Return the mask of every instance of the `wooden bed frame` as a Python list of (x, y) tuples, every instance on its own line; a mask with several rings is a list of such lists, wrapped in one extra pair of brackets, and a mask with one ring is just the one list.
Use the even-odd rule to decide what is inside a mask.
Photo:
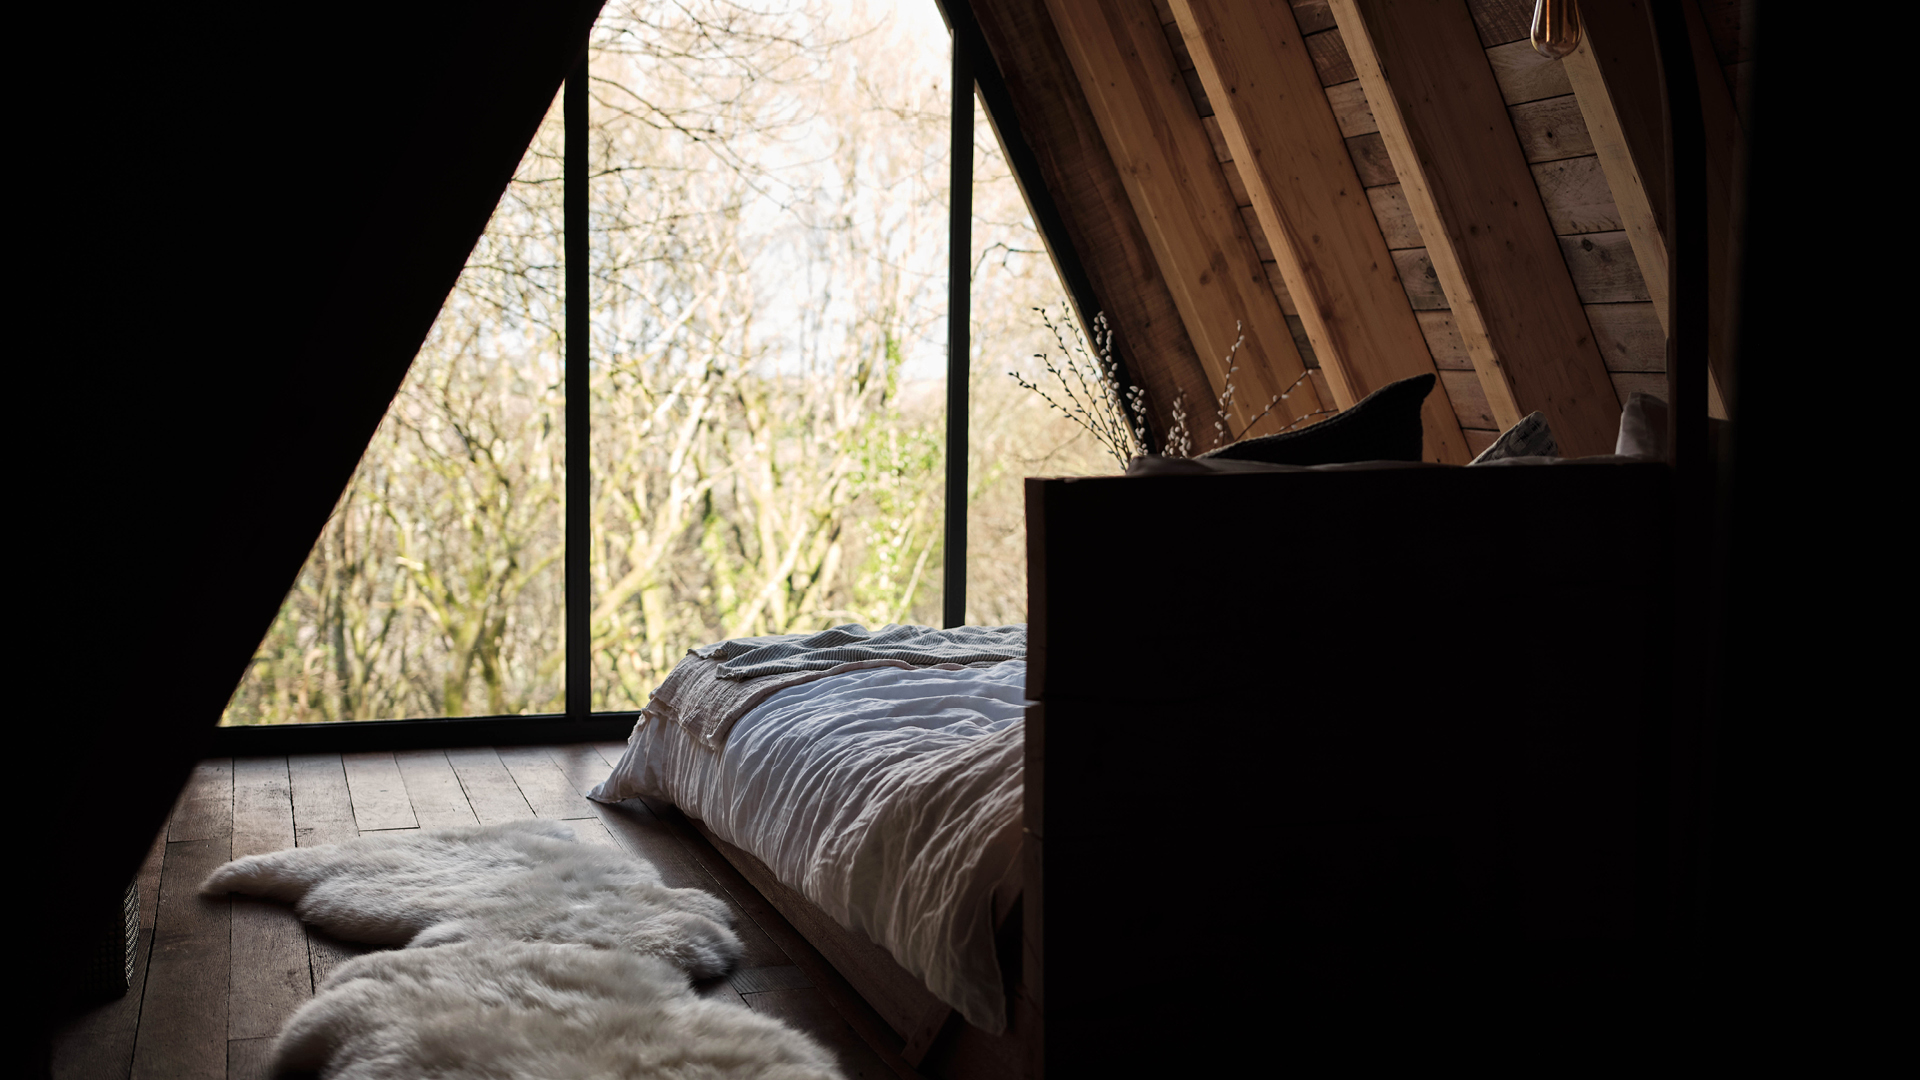
[(1005, 1035), (995, 1037), (965, 1022), (952, 1008), (932, 994), (920, 979), (902, 968), (889, 953), (860, 934), (844, 928), (806, 897), (778, 880), (762, 860), (720, 838), (700, 820), (687, 820), (816, 949), (893, 1031), (872, 1033), (891, 1052), (897, 1046), (898, 1061), (888, 1061), (903, 1077), (934, 1076), (1014, 1078), (1026, 1074), (1026, 1040), (1020, 1022), (1025, 993), (1019, 979), (1019, 931), (1022, 905), (1019, 895), (994, 897), (994, 916), (1002, 946), (1002, 968), (1007, 977), (1013, 1022)]
[(1678, 6), (1652, 8), (1668, 124), (1668, 461), (1026, 481), (1029, 640), (1021, 900), (997, 909), (1014, 1015), (997, 1039), (956, 1020), (889, 958), (780, 884), (750, 855), (714, 842), (897, 1031), (906, 1067), (944, 1078), (1231, 1075), (1298, 1062), (1381, 1056), (1433, 1063), (1438, 1043), (1464, 1048), (1474, 1063), (1668, 1056), (1700, 1017), (1686, 943), (1699, 877), (1701, 739), (1710, 657), (1708, 522), (1716, 467), (1707, 449), (1705, 172), (1700, 101)]
[[(1669, 720), (1671, 472), (1663, 463), (1028, 481), (1030, 637), (1022, 897), (996, 898), (1014, 1016), (998, 1038), (963, 1023), (878, 947), (843, 929), (748, 854), (700, 830), (836, 968), (898, 1034), (903, 1062), (924, 1075), (953, 1078), (1228, 1072), (1243, 1042), (1199, 1033), (1287, 1029), (1291, 1044), (1385, 1024), (1555, 1028), (1575, 1017), (1613, 1032), (1646, 1031), (1666, 974), (1658, 962), (1670, 886), (1670, 791), (1663, 778)], [(1231, 519), (1233, 538), (1209, 547), (1175, 543), (1176, 529), (1153, 557), (1155, 524)], [(1458, 538), (1444, 563), (1432, 558), (1430, 535)]]

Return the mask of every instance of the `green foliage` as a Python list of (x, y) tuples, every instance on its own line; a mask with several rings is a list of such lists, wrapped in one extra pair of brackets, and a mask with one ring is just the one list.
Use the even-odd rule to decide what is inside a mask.
[[(944, 439), (932, 423), (905, 423), (897, 406), (870, 421), (855, 450), (857, 466), (851, 477), (854, 491), (867, 507), (859, 522), (866, 553), (852, 588), (852, 614), (866, 624), (935, 621), (937, 609), (926, 603), (921, 589), (929, 584), (929, 569), (936, 580), (940, 571), (942, 487), (944, 483)], [(897, 341), (887, 340), (886, 386), (896, 388), (900, 361)]]

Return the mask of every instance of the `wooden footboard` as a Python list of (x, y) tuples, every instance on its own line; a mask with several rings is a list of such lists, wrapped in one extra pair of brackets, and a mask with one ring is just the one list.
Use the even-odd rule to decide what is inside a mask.
[(1585, 1027), (1587, 1039), (1629, 1039), (1666, 985), (1657, 962), (1671, 880), (1666, 772), (1672, 643), (1669, 470), (1649, 464), (1027, 481), (1030, 654), (1025, 778), (1025, 974), (1046, 1076), (1235, 1075), (1241, 1036), (1259, 1033), (1290, 1056), (1387, 1045), (1415, 1054), (1435, 1028), (1474, 1044), (1507, 1046), (1557, 1025)]
[[(1006, 1033), (995, 1037), (965, 1022), (952, 1008), (929, 992), (921, 980), (901, 967), (890, 954), (861, 935), (842, 927), (806, 897), (779, 881), (762, 860), (716, 836), (702, 821), (688, 819), (695, 829), (815, 947), (892, 1029), (901, 1041), (900, 1058), (920, 1075), (945, 1080), (1011, 1080), (1022, 1075), (1027, 1058), (1020, 1016), (1025, 987), (1016, 981), (1009, 991), (1015, 1014)], [(1017, 899), (996, 905), (995, 916), (1014, 955), (1003, 949), (1003, 970), (1016, 970), (1021, 904)]]

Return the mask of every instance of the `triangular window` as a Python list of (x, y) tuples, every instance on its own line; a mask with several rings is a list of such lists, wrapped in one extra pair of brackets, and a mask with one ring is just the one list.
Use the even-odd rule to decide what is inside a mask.
[[(942, 622), (952, 107), (950, 39), (933, 2), (756, 10), (634, 1), (606, 6), (584, 65), (554, 104), (223, 718), (227, 725), (486, 716), (554, 716), (635, 710), (689, 647), (726, 637), (806, 631), (843, 623)], [(1025, 619), (1022, 475), (1099, 470), (1090, 441), (1005, 376), (1051, 344), (1033, 308), (1060, 304), (1061, 286), (984, 115), (974, 122), (968, 353), (972, 362), (966, 619), (997, 624)]]

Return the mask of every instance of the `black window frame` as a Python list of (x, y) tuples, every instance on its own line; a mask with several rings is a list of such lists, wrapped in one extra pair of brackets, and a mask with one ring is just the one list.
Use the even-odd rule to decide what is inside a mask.
[[(590, 562), (572, 558), (574, 536), (591, 536), (591, 471), (572, 468), (572, 435), (589, 431), (590, 305), (570, 303), (589, 288), (588, 185), (568, 182), (588, 166), (587, 60), (584, 42), (581, 57), (562, 87), (564, 279), (565, 428), (569, 443), (563, 535), (568, 539), (564, 570), (566, 661), (564, 682), (567, 710), (563, 713), (216, 727), (210, 751), (213, 756), (362, 751), (625, 740), (639, 714), (637, 710), (591, 712), (592, 651), (572, 644), (590, 641)], [(952, 37), (947, 425), (943, 538), (943, 623), (961, 625), (965, 611), (968, 385), (969, 376), (974, 105), (977, 96), (1077, 312), (1084, 319), (1101, 310), (1041, 173), (1039, 162), (1020, 129), (1005, 80), (987, 45), (969, 0), (935, 0)]]

